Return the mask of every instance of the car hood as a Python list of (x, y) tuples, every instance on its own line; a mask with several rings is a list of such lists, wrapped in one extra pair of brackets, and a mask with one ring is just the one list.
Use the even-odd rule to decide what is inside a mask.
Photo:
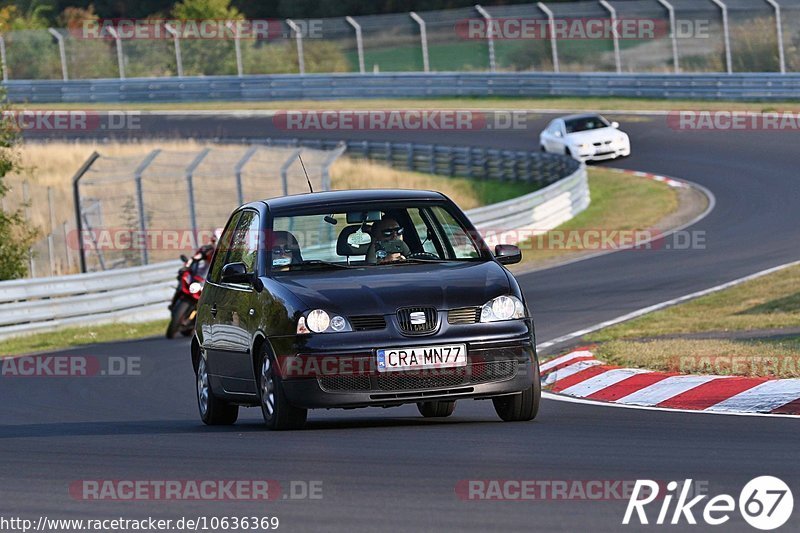
[(573, 142), (582, 143), (586, 143), (603, 142), (609, 140), (613, 140), (622, 135), (622, 132), (616, 128), (606, 127), (607, 128), (602, 128), (567, 134), (567, 139)]
[(475, 263), (469, 262), (394, 265), (313, 272), (300, 272), (274, 277), (275, 281), (290, 291), (309, 308), (320, 308), (347, 316), (394, 313), (398, 308), (408, 306), (431, 306), (441, 310), (482, 305), (492, 298), (510, 292), (510, 284), (504, 268), (493, 261)]

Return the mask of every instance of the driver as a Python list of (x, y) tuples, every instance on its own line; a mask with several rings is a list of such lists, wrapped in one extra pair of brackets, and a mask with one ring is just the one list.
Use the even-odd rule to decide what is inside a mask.
[(383, 219), (373, 224), (370, 231), (373, 240), (367, 252), (367, 263), (372, 264), (383, 264), (406, 260), (407, 257), (410, 253), (409, 247), (403, 241), (403, 229), (394, 218), (384, 217)]

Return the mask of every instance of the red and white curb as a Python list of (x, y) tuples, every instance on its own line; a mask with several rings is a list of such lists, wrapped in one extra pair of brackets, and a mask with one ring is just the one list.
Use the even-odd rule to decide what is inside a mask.
[(577, 350), (542, 363), (540, 368), (542, 384), (554, 393), (584, 399), (625, 405), (722, 413), (762, 413), (800, 415), (800, 379), (772, 379), (768, 378), (703, 375), (688, 375), (618, 367), (607, 365), (596, 359), (590, 350)]
[(664, 183), (669, 186), (675, 188), (689, 188), (690, 186), (683, 181), (673, 178), (661, 175), (646, 172), (623, 169), (618, 169), (623, 173), (632, 175)]

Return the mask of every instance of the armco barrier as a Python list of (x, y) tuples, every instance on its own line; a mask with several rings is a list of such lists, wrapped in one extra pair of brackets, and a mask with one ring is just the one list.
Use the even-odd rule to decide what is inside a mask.
[(551, 73), (526, 72), (522, 73), (442, 73), (270, 75), (116, 79), (9, 81), (4, 83), (10, 101), (14, 103), (90, 103), (232, 101), (261, 101), (309, 99), (463, 97), (507, 96), (512, 97), (635, 97), (716, 100), (798, 100), (800, 93), (800, 73), (665, 74)]
[[(168, 318), (167, 304), (174, 290), (179, 261), (144, 266), (78, 275), (0, 282), (0, 340), (25, 334), (50, 331), (60, 327), (90, 325), (114, 322), (135, 322)], [(515, 243), (521, 231), (552, 229), (589, 206), (589, 191), (585, 165), (578, 165), (577, 169), (566, 177), (540, 190), (518, 198), (468, 211), (468, 215), (479, 231), (487, 236), (487, 241), (493, 246), (501, 237), (504, 243)], [(505, 230), (516, 230), (504, 235)]]

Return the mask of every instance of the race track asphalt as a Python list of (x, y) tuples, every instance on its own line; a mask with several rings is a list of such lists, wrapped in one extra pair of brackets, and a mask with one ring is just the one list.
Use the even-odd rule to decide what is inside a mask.
[[(423, 420), (411, 405), (388, 410), (313, 411), (306, 431), (272, 434), (261, 430), (258, 411), (246, 410), (234, 428), (205, 428), (198, 420), (187, 340), (150, 339), (68, 350), (62, 353), (96, 357), (141, 357), (141, 376), (77, 378), (0, 378), (3, 412), (0, 429), (0, 516), (83, 518), (275, 515), (287, 531), (418, 530), (487, 530), (614, 531), (639, 528), (620, 526), (627, 501), (462, 501), (454, 491), (460, 480), (515, 479), (556, 480), (701, 480), (712, 495), (727, 493), (736, 497), (748, 479), (767, 474), (781, 477), (800, 496), (800, 468), (796, 462), (797, 420), (660, 412), (582, 405), (545, 400), (535, 423), (500, 424), (488, 402), (460, 402), (453, 416), (443, 421)], [(681, 177), (706, 186), (716, 196), (716, 209), (689, 230), (704, 232), (706, 249), (667, 249), (621, 252), (518, 277), (535, 314), (539, 342), (651, 305), (800, 258), (800, 186), (797, 175), (798, 132), (679, 132), (668, 128), (665, 117), (617, 117), (633, 140), (633, 156), (607, 165)], [(323, 499), (250, 502), (80, 501), (69, 494), (70, 483), (85, 479), (273, 479), (286, 487), (290, 481), (322, 480)], [(289, 135), (272, 127), (269, 117), (143, 116), (143, 135), (233, 138)], [(418, 141), (535, 149), (538, 130), (550, 117), (541, 116), (526, 131), (428, 132), (312, 132), (305, 135)], [(724, 530), (750, 530), (737, 512)], [(783, 530), (800, 530), (795, 518)]]

